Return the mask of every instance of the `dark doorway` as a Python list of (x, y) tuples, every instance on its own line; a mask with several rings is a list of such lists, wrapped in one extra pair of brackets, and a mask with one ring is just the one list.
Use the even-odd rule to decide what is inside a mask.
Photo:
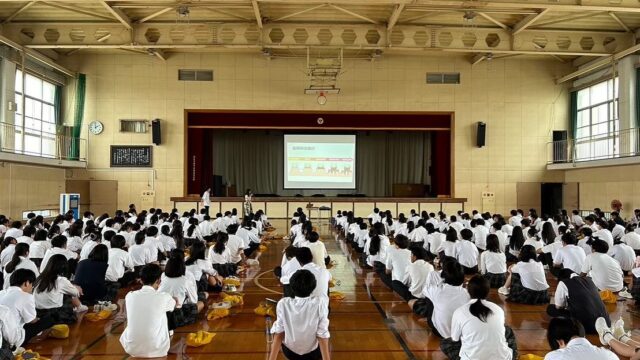
[(550, 216), (557, 214), (563, 205), (563, 183), (541, 183), (541, 214), (546, 214)]

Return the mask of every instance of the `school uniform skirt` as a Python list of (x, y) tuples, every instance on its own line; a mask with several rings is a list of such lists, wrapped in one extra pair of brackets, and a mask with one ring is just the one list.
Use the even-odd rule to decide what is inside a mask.
[[(182, 308), (177, 308), (172, 312), (167, 313), (168, 317), (169, 325), (173, 325), (174, 329), (180, 327), (186, 326), (192, 324), (196, 322), (198, 317), (198, 311), (197, 304), (187, 303), (183, 303)], [(198, 301), (205, 301), (206, 299), (203, 295), (203, 293), (198, 293)]]
[(212, 267), (217, 271), (219, 275), (226, 278), (227, 277), (236, 275), (237, 269), (237, 265), (232, 263), (227, 263), (225, 264), (213, 264)]
[[(197, 291), (203, 293), (211, 291), (212, 292), (219, 292), (222, 290), (222, 286), (219, 285), (215, 286), (211, 286), (209, 283), (208, 279), (208, 275), (203, 273), (201, 277), (196, 283), (197, 287)], [(199, 300), (200, 302), (200, 297)]]
[(506, 281), (507, 275), (506, 273), (498, 274), (491, 273), (487, 272), (488, 273), (483, 274), (483, 277), (488, 280), (491, 288), (498, 288), (503, 287)]
[(512, 302), (527, 304), (532, 305), (544, 304), (548, 304), (550, 300), (549, 297), (548, 290), (537, 291), (526, 288), (522, 284), (520, 275), (516, 273), (512, 273), (510, 294), (509, 295), (508, 300)]
[(117, 298), (118, 292), (122, 285), (118, 282), (105, 281), (106, 291), (106, 292), (105, 296), (103, 300), (109, 301), (113, 303), (115, 303), (115, 299)]
[(71, 324), (77, 322), (77, 317), (74, 311), (71, 296), (67, 295), (63, 295), (63, 304), (61, 307), (48, 309), (36, 309), (37, 314), (38, 318), (44, 318), (48, 316), (53, 320), (54, 324)]
[[(440, 343), (440, 347), (442, 351), (449, 359), (454, 360), (459, 360), (460, 358), (459, 354), (461, 349), (462, 343), (461, 341), (453, 341), (450, 337), (445, 339), (441, 339)], [(506, 340), (508, 347), (512, 350), (513, 354), (512, 359), (518, 359), (518, 355), (517, 344), (515, 335), (513, 331), (510, 327), (505, 325), (505, 334)]]
[(463, 266), (462, 265), (465, 276), (466, 275), (473, 275), (478, 273), (478, 267), (477, 265), (473, 267), (469, 267)]

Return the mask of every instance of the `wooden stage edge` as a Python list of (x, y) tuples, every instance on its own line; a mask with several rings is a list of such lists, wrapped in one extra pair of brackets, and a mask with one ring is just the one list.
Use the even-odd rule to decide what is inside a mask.
[[(433, 212), (442, 211), (447, 212), (464, 211), (467, 198), (450, 198), (416, 197), (409, 198), (393, 197), (308, 197), (253, 197), (254, 210), (263, 209), (270, 218), (289, 218), (298, 207), (305, 208), (308, 203), (312, 204), (314, 210), (321, 206), (330, 208), (331, 214), (339, 210), (354, 211), (355, 216), (363, 217), (369, 214), (374, 207), (379, 207), (381, 211), (391, 210), (394, 216), (404, 212), (407, 217), (411, 208), (419, 212), (424, 211)], [(211, 201), (210, 215), (214, 217), (216, 213), (232, 210), (228, 207), (236, 207), (240, 213), (244, 197), (213, 197)], [(171, 197), (174, 208), (178, 208), (180, 204), (187, 204), (199, 211), (200, 207), (200, 197), (196, 195), (181, 197)]]

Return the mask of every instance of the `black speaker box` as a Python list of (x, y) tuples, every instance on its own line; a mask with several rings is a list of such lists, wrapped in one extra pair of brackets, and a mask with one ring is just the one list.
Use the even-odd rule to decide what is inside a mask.
[(156, 119), (152, 121), (152, 140), (155, 145), (161, 145), (161, 137), (162, 139), (161, 132), (161, 128), (160, 119)]
[(486, 132), (486, 123), (482, 122), (478, 122), (477, 125), (477, 147), (481, 148), (481, 147), (485, 146)]
[(215, 197), (224, 197), (225, 195), (225, 188), (223, 182), (223, 177), (219, 175), (213, 175), (213, 193)]

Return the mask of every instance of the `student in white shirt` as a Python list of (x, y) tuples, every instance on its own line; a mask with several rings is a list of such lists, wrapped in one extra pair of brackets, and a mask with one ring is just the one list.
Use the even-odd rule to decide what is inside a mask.
[(505, 323), (505, 315), (503, 309), (499, 306), (486, 300), (491, 290), (488, 281), (480, 276), (474, 276), (468, 281), (467, 290), (471, 298), (468, 303), (455, 310), (452, 317), (451, 338), (441, 340), (441, 349), (450, 358), (459, 358), (463, 360), (512, 360), (517, 353), (517, 347), (514, 333)]
[(291, 278), (291, 286), (294, 296), (293, 298), (285, 297), (278, 302), (276, 309), (276, 318), (271, 329), (274, 338), (270, 348), (269, 360), (276, 360), (281, 350), (285, 357), (291, 359), (316, 359), (329, 360), (330, 356), (328, 340), (330, 336), (329, 330), (328, 309), (325, 299), (311, 296), (316, 287), (316, 278), (310, 271), (302, 269), (296, 272)]
[(608, 228), (608, 223), (603, 219), (598, 219), (596, 222), (598, 230), (594, 232), (593, 237), (597, 237), (599, 239), (604, 241), (608, 244), (609, 248), (612, 248), (613, 244), (613, 236), (611, 232)]
[(491, 288), (500, 288), (505, 284), (507, 276), (507, 270), (506, 257), (504, 253), (499, 250), (499, 240), (495, 234), (491, 234), (487, 236), (486, 249), (480, 256), (480, 272), (489, 282)]
[[(549, 268), (553, 267), (554, 260), (558, 252), (563, 246), (560, 236), (554, 235), (556, 234), (552, 227), (552, 225), (546, 222), (543, 228), (542, 238), (545, 244), (537, 253), (543, 254), (541, 260), (543, 264), (548, 266)], [(566, 232), (566, 226), (562, 225), (557, 228), (562, 235)]]
[(34, 237), (33, 242), (29, 245), (30, 251), (29, 258), (38, 266), (40, 265), (43, 258), (47, 250), (51, 248), (50, 240), (48, 237), (49, 233), (45, 230), (37, 230)]
[(253, 226), (257, 224), (248, 217), (243, 218), (242, 225), (236, 231), (235, 235), (241, 238), (243, 242), (245, 259), (251, 257), (255, 251), (259, 249), (261, 241), (257, 228)]
[(279, 277), (279, 280), (282, 285), (283, 289), (283, 296), (286, 297), (294, 297), (294, 296), (289, 283), (291, 278), (294, 273), (302, 267), (298, 261), (296, 257), (298, 248), (293, 246), (288, 246), (285, 250), (283, 258), (283, 262), (280, 269), (279, 274), (276, 271), (276, 276)]
[(582, 217), (579, 215), (579, 211), (578, 210), (574, 210), (572, 211), (571, 222), (574, 226), (577, 229), (581, 227), (585, 224)]
[(76, 253), (76, 254), (80, 252), (84, 244), (82, 240), (82, 226), (78, 224), (74, 223), (74, 224), (70, 226), (65, 234), (67, 238), (67, 249), (71, 251)]
[(580, 237), (577, 246), (578, 246), (584, 250), (587, 256), (592, 253), (591, 252), (591, 246), (590, 244), (592, 240), (592, 229), (586, 226), (585, 226), (581, 228), (580, 227), (579, 233)]
[(313, 263), (322, 268), (326, 268), (330, 261), (330, 258), (326, 250), (326, 248), (323, 242), (319, 240), (319, 236), (317, 232), (312, 232), (307, 235), (307, 242), (301, 247), (305, 247), (309, 248), (313, 256)]
[(478, 249), (471, 241), (473, 238), (473, 232), (469, 229), (462, 229), (461, 234), (462, 240), (457, 242), (456, 257), (458, 261), (463, 267), (464, 271), (466, 275), (472, 275), (478, 273), (478, 261), (479, 253)]
[(408, 267), (411, 261), (411, 253), (408, 249), (409, 241), (407, 237), (403, 235), (397, 235), (395, 239), (395, 246), (390, 246), (387, 253), (385, 276), (382, 276), (381, 279), (389, 288), (393, 289), (393, 282), (402, 282)]
[(139, 231), (139, 233), (145, 233), (145, 239), (144, 244), (149, 247), (151, 252), (153, 261), (160, 261), (165, 260), (168, 255), (168, 251), (164, 248), (163, 243), (159, 241), (157, 237), (158, 233), (158, 227), (150, 227), (143, 230)]
[(320, 267), (313, 263), (313, 256), (309, 248), (301, 247), (296, 252), (296, 258), (301, 267), (301, 269), (310, 271), (314, 276), (316, 280), (316, 286), (311, 295), (313, 297), (319, 297), (325, 299), (325, 302), (328, 306), (329, 300), (329, 282), (331, 281), (332, 277), (329, 271), (325, 267)]
[(196, 322), (199, 313), (204, 309), (207, 293), (198, 293), (196, 283), (196, 279), (194, 279), (192, 273), (186, 271), (186, 267), (184, 257), (184, 253), (180, 250), (174, 250), (170, 253), (165, 267), (165, 271), (161, 278), (161, 282), (158, 291), (167, 293), (177, 300), (176, 308), (172, 313), (173, 320), (176, 327), (180, 327), (192, 324)]
[(121, 235), (115, 235), (111, 241), (111, 247), (108, 251), (108, 267), (105, 276), (105, 280), (112, 283), (118, 282), (121, 288), (128, 285), (136, 279), (137, 275), (134, 270), (134, 264), (129, 253), (125, 250), (126, 242), (125, 238)]
[(426, 283), (426, 280), (430, 272), (434, 271), (434, 267), (426, 261), (428, 256), (428, 255), (425, 249), (421, 247), (411, 247), (411, 263), (408, 267), (402, 282), (393, 282), (394, 291), (407, 301), (423, 297), (423, 289)]
[(381, 221), (381, 218), (380, 211), (378, 208), (374, 208), (372, 213), (370, 213), (367, 217), (369, 220), (371, 225), (373, 225)]
[(204, 243), (196, 240), (189, 249), (189, 256), (185, 263), (187, 272), (191, 273), (197, 284), (198, 291), (205, 292), (210, 288), (213, 290), (221, 290), (223, 279), (212, 266), (211, 262), (205, 259), (206, 251), (206, 247)]
[(626, 234), (622, 237), (621, 241), (625, 243), (633, 248), (637, 255), (640, 255), (640, 233), (635, 232), (635, 230), (634, 225), (630, 224), (628, 224), (625, 230)]
[(569, 318), (560, 317), (558, 318), (553, 318), (549, 323), (547, 334), (548, 343), (553, 351), (546, 354), (543, 360), (618, 360), (617, 356), (607, 349), (597, 347), (591, 344), (585, 337), (585, 332), (583, 327), (577, 320)]
[(607, 254), (609, 248), (607, 243), (602, 240), (594, 240), (591, 245), (592, 249), (592, 253), (586, 257), (583, 267), (581, 271), (584, 276), (589, 275), (600, 291), (609, 290), (615, 293), (620, 291), (624, 288), (623, 281), (623, 272), (619, 263)]
[(15, 247), (17, 243), (16, 239), (12, 237), (5, 237), (2, 242), (2, 250), (0, 253), (0, 269), (3, 269), (6, 265), (11, 259), (15, 250)]
[(203, 219), (199, 224), (199, 230), (204, 240), (208, 242), (212, 241), (214, 233), (214, 227), (209, 215), (204, 215)]
[(387, 253), (390, 246), (389, 238), (385, 235), (381, 234), (374, 234), (370, 239), (365, 245), (365, 254), (367, 254), (367, 258), (366, 261), (369, 266), (373, 267), (375, 271), (378, 275), (385, 274)]
[(22, 235), (17, 238), (16, 239), (18, 243), (26, 243), (30, 245), (33, 243), (33, 239), (35, 235), (37, 230), (34, 226), (28, 225), (26, 225), (22, 231)]
[(441, 261), (445, 257), (450, 257), (457, 258), (458, 242), (458, 235), (457, 231), (453, 228), (449, 228), (449, 229), (446, 233), (446, 241), (441, 242), (439, 247), (436, 251)]
[(87, 306), (81, 304), (79, 298), (82, 294), (82, 289), (74, 285), (64, 276), (68, 271), (67, 258), (63, 255), (57, 254), (50, 257), (46, 267), (34, 283), (34, 295), (37, 312), (39, 317), (51, 316), (56, 323), (68, 324), (73, 323), (77, 320), (75, 312), (83, 312), (88, 310)]
[(423, 292), (424, 298), (409, 301), (409, 305), (412, 309), (414, 313), (423, 318), (425, 318), (434, 335), (443, 338), (447, 338), (451, 337), (451, 324), (454, 311), (468, 302), (470, 298), (467, 292), (462, 286), (464, 279), (464, 273), (462, 267), (454, 258), (446, 257), (442, 263), (442, 270), (440, 275), (444, 282), (436, 284), (427, 284)]
[[(579, 273), (583, 267), (586, 255), (583, 249), (577, 246), (577, 239), (573, 233), (566, 233), (562, 235), (562, 241), (563, 247), (558, 250), (554, 259), (554, 268), (558, 269), (561, 268), (570, 269), (574, 272)], [(557, 275), (558, 273), (557, 269), (553, 275)]]
[(10, 262), (5, 266), (3, 271), (4, 281), (3, 289), (7, 289), (10, 285), (10, 277), (14, 271), (19, 269), (23, 269), (32, 270), (36, 277), (39, 275), (39, 271), (35, 263), (29, 259), (29, 245), (25, 243), (20, 243), (15, 246), (14, 253)]
[(516, 210), (511, 210), (510, 212), (509, 225), (514, 228), (517, 226), (521, 226), (522, 217), (518, 214)]
[(141, 268), (140, 276), (144, 286), (139, 290), (130, 292), (125, 296), (125, 306), (127, 313), (127, 325), (120, 338), (120, 342), (128, 355), (136, 357), (162, 357), (167, 356), (170, 345), (170, 338), (167, 317), (167, 312), (173, 311), (176, 305), (175, 299), (167, 293), (157, 291), (160, 285), (160, 280), (162, 272), (159, 266), (154, 263)]
[(636, 259), (636, 255), (634, 249), (630, 246), (622, 242), (620, 238), (615, 238), (613, 248), (607, 253), (619, 263), (624, 274), (626, 276), (634, 267)]
[[(160, 235), (158, 236), (158, 240), (162, 245), (163, 248), (168, 252), (172, 251), (172, 250), (176, 249), (177, 245), (175, 239), (171, 235), (171, 228), (168, 224), (163, 224), (160, 228)], [(135, 242), (135, 235), (133, 238)]]
[(475, 219), (471, 221), (471, 225), (474, 236), (474, 242), (477, 248), (481, 250), (486, 250), (486, 239), (489, 234), (489, 230), (484, 225), (484, 220), (480, 218), (481, 219)]
[(137, 275), (144, 265), (153, 263), (157, 263), (157, 253), (154, 248), (151, 247), (146, 244), (145, 232), (141, 231), (135, 235), (135, 244), (128, 249), (129, 254), (132, 264), (134, 267), (134, 271)]
[(503, 226), (500, 221), (495, 221), (491, 226), (489, 230), (491, 234), (492, 233), (495, 234), (498, 238), (500, 243), (500, 247), (501, 251), (506, 252), (508, 245), (508, 235), (503, 231), (502, 230)]
[(42, 260), (40, 267), (40, 272), (42, 272), (46, 266), (48, 261), (51, 256), (58, 254), (64, 255), (68, 262), (69, 274), (75, 273), (76, 265), (77, 267), (78, 254), (74, 252), (67, 249), (67, 238), (63, 235), (58, 235), (51, 240), (51, 248), (47, 250)]
[(244, 252), (245, 247), (242, 238), (236, 235), (238, 228), (238, 224), (232, 224), (227, 227), (228, 238), (226, 246), (229, 248), (231, 263), (237, 264), (241, 262), (244, 262), (246, 258)]
[(226, 277), (235, 275), (237, 270), (237, 264), (232, 261), (231, 253), (227, 243), (230, 236), (226, 233), (219, 232), (217, 238), (217, 240), (214, 245), (209, 248), (208, 259), (212, 264), (212, 266), (222, 277)]
[(522, 247), (519, 258), (520, 261), (509, 268), (509, 276), (504, 286), (497, 291), (501, 294), (508, 296), (509, 301), (533, 305), (547, 303), (549, 302), (548, 290), (549, 286), (546, 280), (544, 268), (542, 264), (537, 261), (535, 249), (530, 244)]
[(525, 239), (521, 226), (517, 226), (513, 228), (511, 236), (509, 237), (506, 255), (508, 261), (512, 262), (516, 262), (521, 248), (525, 244)]
[(614, 239), (618, 239), (622, 238), (625, 234), (626, 229), (623, 225), (615, 223), (612, 219), (609, 222), (609, 228)]
[(189, 239), (189, 244), (196, 240), (203, 241), (204, 241), (203, 235), (202, 234), (198, 225), (199, 223), (198, 219), (196, 218), (191, 218), (188, 220), (188, 224), (184, 230), (184, 235), (185, 239)]
[(17, 239), (21, 237), (23, 235), (22, 224), (20, 221), (13, 221), (10, 228), (5, 232), (4, 236), (7, 237), (12, 237)]

